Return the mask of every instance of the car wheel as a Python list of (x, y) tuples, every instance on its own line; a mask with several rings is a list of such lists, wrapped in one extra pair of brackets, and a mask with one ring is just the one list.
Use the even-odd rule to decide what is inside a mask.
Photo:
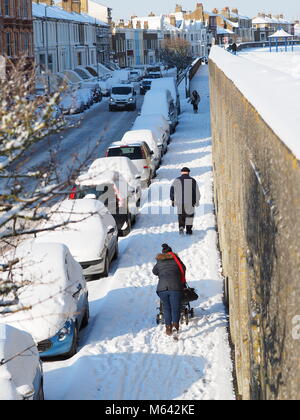
[(74, 331), (72, 345), (71, 349), (68, 354), (67, 352), (66, 358), (70, 358), (74, 356), (77, 352), (79, 343), (79, 332), (77, 322), (76, 323), (74, 329)]
[(128, 235), (131, 231), (132, 227), (132, 217), (131, 213), (128, 213), (126, 223), (127, 223), (127, 227), (122, 233), (122, 235), (123, 237)]
[(117, 240), (115, 247), (115, 251), (113, 259), (114, 260), (118, 259), (119, 255), (119, 245)]
[(89, 310), (89, 304), (87, 303), (86, 309), (83, 319), (82, 318), (81, 328), (83, 328), (87, 327), (87, 326), (89, 322), (90, 313)]
[(107, 251), (105, 259), (105, 265), (104, 270), (102, 274), (103, 279), (104, 278), (109, 276), (109, 270), (110, 266), (109, 255), (108, 251)]

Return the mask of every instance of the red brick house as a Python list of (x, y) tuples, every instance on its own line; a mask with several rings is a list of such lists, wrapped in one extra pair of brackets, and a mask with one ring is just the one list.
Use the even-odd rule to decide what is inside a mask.
[(32, 0), (0, 0), (0, 55), (7, 56), (14, 59), (24, 55), (30, 58), (33, 58), (33, 30), (32, 7)]

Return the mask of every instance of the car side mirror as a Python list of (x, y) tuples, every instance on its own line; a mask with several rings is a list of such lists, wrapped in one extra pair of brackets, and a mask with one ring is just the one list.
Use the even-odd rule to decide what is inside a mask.
[(115, 232), (115, 228), (111, 226), (109, 226), (107, 230), (108, 235), (109, 234), (113, 234)]
[(154, 151), (150, 151), (150, 155), (154, 155)]

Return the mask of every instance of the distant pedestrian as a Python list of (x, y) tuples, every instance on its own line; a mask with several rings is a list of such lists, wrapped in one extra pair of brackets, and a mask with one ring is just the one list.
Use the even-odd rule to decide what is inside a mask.
[(238, 54), (237, 53), (237, 44), (235, 43), (234, 42), (231, 46), (231, 50), (234, 55)]
[(198, 185), (195, 179), (190, 176), (190, 168), (184, 167), (181, 171), (181, 176), (174, 181), (171, 187), (170, 193), (170, 197), (173, 207), (177, 207), (179, 227), (179, 233), (183, 235), (186, 227), (186, 235), (193, 235), (193, 230), (192, 232), (194, 218), (195, 208), (199, 206), (200, 198), (200, 193)]
[(159, 277), (159, 280), (157, 288), (157, 293), (163, 304), (163, 311), (166, 328), (166, 334), (171, 336), (174, 328), (178, 333), (179, 329), (179, 324), (181, 313), (181, 304), (183, 296), (183, 290), (186, 286), (186, 278), (185, 280), (186, 267), (177, 255), (172, 250), (168, 244), (162, 244), (162, 253), (158, 254), (156, 258), (157, 262), (153, 269), (153, 274)]
[(199, 94), (195, 89), (192, 93), (191, 97), (189, 98), (188, 102), (190, 102), (193, 106), (194, 113), (198, 113), (198, 107), (201, 99)]

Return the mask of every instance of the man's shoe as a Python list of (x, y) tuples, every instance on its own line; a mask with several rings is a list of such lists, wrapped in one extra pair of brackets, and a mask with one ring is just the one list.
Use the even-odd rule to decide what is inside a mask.
[(189, 235), (193, 235), (193, 233), (192, 229), (187, 229), (186, 234)]
[(172, 325), (166, 325), (166, 335), (171, 336), (172, 334)]
[(176, 331), (178, 334), (179, 330), (179, 326), (180, 328), (179, 323), (173, 323), (172, 325), (172, 329)]
[(184, 228), (182, 227), (179, 228), (179, 233), (180, 235), (184, 235)]

